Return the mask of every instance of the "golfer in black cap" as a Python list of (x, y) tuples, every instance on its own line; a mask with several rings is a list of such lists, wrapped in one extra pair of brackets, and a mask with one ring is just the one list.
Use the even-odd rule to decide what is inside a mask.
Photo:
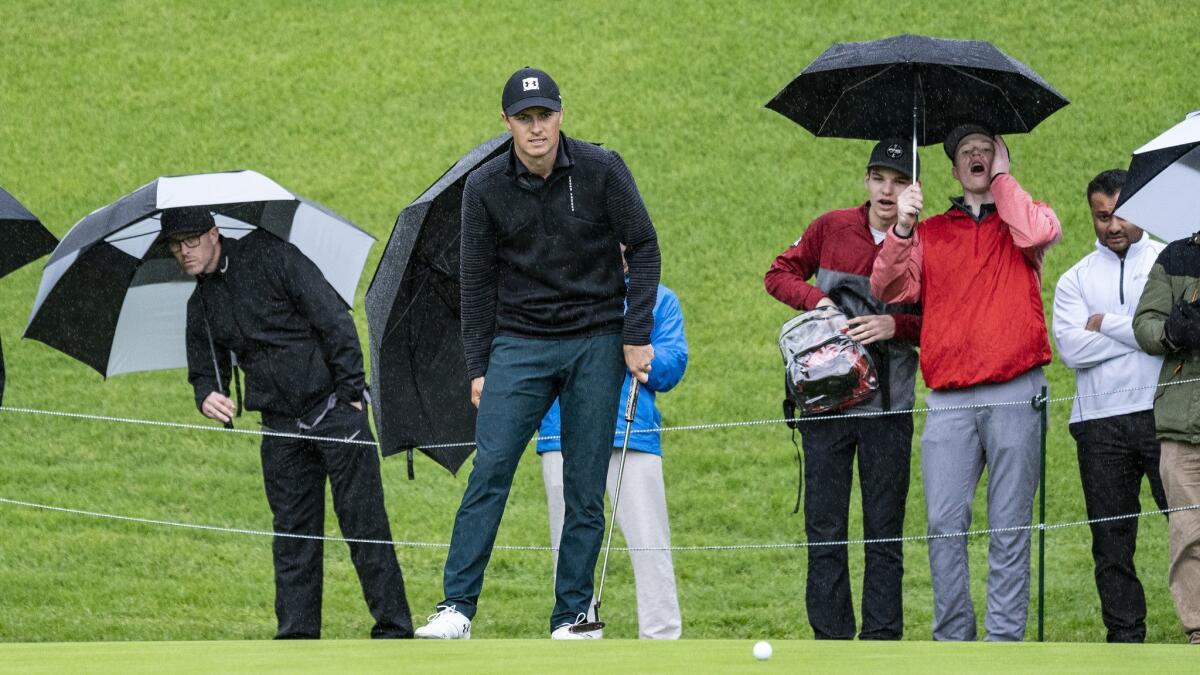
[[(868, 347), (878, 372), (879, 390), (873, 398), (844, 412), (857, 413), (912, 409), (920, 328), (919, 308), (912, 305), (886, 305), (870, 294), (871, 267), (889, 228), (897, 222), (899, 195), (912, 184), (911, 141), (890, 138), (874, 145), (862, 180), (869, 200), (857, 207), (826, 212), (811, 223), (794, 245), (777, 257), (765, 277), (766, 288), (774, 297), (798, 311), (833, 305), (849, 317), (850, 336)], [(800, 426), (805, 456), (804, 514), (807, 540), (816, 543), (847, 540), (854, 461), (858, 461), (865, 537), (888, 539), (902, 536), (909, 477), (913, 423), (911, 412), (877, 417), (807, 421)], [(806, 603), (809, 622), (817, 639), (877, 639), (901, 639), (903, 632), (903, 547), (899, 541), (865, 545), (861, 633), (856, 628), (846, 545), (808, 547)]]
[[(654, 228), (628, 169), (618, 154), (560, 133), (563, 111), (558, 86), (545, 71), (525, 67), (512, 75), (503, 89), (501, 118), (513, 136), (511, 150), (475, 170), (466, 181), (462, 202), (461, 299), (462, 335), (473, 402), (478, 406), (475, 462), (457, 515), (444, 573), (445, 598), (418, 638), (468, 639), (483, 579), (518, 460), (555, 398), (561, 400), (565, 514), (550, 627), (553, 638), (598, 638), (601, 631), (570, 630), (585, 618), (593, 592), (594, 570), (604, 531), (603, 495), (612, 443), (612, 416), (626, 370), (645, 383), (653, 356), (650, 338), (661, 261)], [(622, 244), (630, 272), (627, 288), (621, 261)]]
[[(261, 446), (263, 476), (275, 532), (297, 537), (275, 536), (273, 547), (276, 587), (277, 639), (319, 638), (321, 626), (322, 570), (326, 478), (330, 481), (335, 509), (343, 533), (348, 539), (391, 540), (375, 445), (324, 439), (373, 440), (364, 403), (366, 387), (357, 331), (344, 302), (313, 263), (295, 247), (260, 228), (235, 241), (221, 236), (207, 208), (191, 207), (163, 211), (161, 236), (185, 273), (195, 277), (198, 285), (188, 301), (186, 338), (189, 378), (201, 413), (226, 424), (237, 414), (235, 402), (228, 396), (232, 353), (246, 376), (246, 408), (261, 411), (264, 429), (313, 438), (263, 436)], [(412, 638), (412, 625), (400, 569), (392, 546), (352, 542), (348, 546), (374, 622), (372, 638)]]

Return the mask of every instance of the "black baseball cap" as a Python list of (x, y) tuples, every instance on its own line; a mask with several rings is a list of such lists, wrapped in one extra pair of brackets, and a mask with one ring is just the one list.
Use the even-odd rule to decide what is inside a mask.
[(513, 115), (531, 107), (543, 107), (556, 112), (561, 110), (561, 100), (558, 86), (546, 72), (528, 66), (515, 72), (508, 80), (504, 88), (502, 98), (502, 109), (506, 115)]
[(981, 134), (990, 138), (994, 135), (991, 130), (984, 126), (976, 123), (958, 125), (948, 134), (944, 142), (944, 149), (947, 156), (953, 161), (958, 145), (960, 145), (963, 139), (970, 135), (977, 134)]
[(161, 216), (161, 229), (158, 240), (165, 240), (176, 234), (189, 234), (206, 232), (215, 226), (215, 219), (209, 210), (204, 207), (191, 206), (163, 209)]
[[(897, 171), (912, 180), (913, 162), (912, 139), (891, 138), (882, 140), (873, 147), (867, 166), (868, 170), (874, 167), (886, 167)], [(919, 173), (920, 165), (919, 153), (917, 159), (917, 168)]]

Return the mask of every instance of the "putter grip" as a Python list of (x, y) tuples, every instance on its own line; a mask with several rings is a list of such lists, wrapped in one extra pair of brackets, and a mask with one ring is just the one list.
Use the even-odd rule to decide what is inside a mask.
[(631, 383), (625, 409), (624, 419), (627, 423), (631, 423), (635, 420), (635, 416), (640, 383), (635, 377), (631, 377)]

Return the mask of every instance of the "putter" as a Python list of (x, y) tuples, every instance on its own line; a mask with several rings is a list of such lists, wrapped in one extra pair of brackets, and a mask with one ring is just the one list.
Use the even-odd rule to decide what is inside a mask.
[(598, 590), (593, 611), (594, 621), (578, 623), (570, 627), (571, 633), (584, 633), (602, 629), (606, 625), (600, 618), (600, 612), (604, 587), (604, 583), (615, 525), (621, 490), (621, 485), (631, 431), (635, 416), (639, 386), (639, 382), (635, 377), (631, 377), (631, 384), (624, 415), (626, 423), (616, 485), (613, 496), (612, 521), (609, 526)]

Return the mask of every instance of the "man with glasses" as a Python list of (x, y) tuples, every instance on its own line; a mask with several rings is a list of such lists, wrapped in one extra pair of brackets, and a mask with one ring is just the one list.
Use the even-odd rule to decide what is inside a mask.
[[(357, 331), (344, 303), (314, 264), (294, 246), (261, 229), (235, 241), (221, 236), (207, 208), (188, 207), (163, 210), (161, 237), (184, 272), (198, 281), (188, 302), (186, 340), (189, 377), (200, 413), (228, 425), (239, 411), (228, 393), (233, 355), (246, 376), (245, 408), (261, 411), (264, 429), (293, 436), (263, 436), (261, 447), (263, 477), (276, 535), (273, 546), (276, 587), (277, 639), (320, 638), (323, 547), (326, 479), (330, 482), (336, 513), (345, 538), (391, 541), (377, 455), (365, 408), (366, 386)], [(400, 567), (390, 544), (350, 543), (349, 548), (374, 623), (372, 638), (411, 638), (413, 633)]]

